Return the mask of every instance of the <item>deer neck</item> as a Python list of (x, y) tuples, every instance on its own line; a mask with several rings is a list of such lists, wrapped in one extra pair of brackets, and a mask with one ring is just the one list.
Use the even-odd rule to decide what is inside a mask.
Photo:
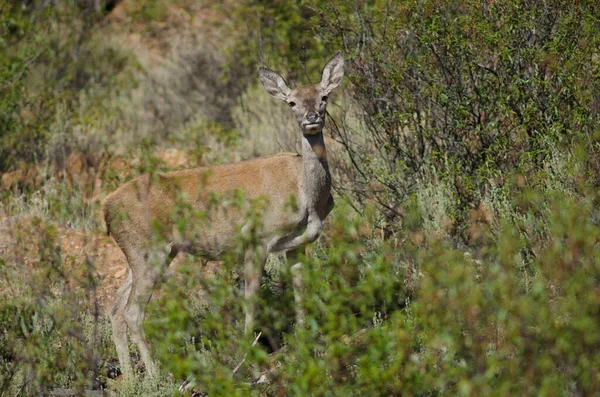
[(303, 135), (302, 142), (302, 152), (304, 168), (303, 171), (302, 192), (307, 204), (312, 206), (325, 204), (329, 198), (331, 187), (331, 177), (328, 165), (326, 149), (322, 132), (312, 135)]

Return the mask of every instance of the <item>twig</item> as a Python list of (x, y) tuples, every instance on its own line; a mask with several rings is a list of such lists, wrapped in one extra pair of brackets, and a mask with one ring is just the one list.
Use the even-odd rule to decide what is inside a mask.
[[(233, 372), (234, 377), (244, 363), (246, 359), (247, 355), (246, 353), (244, 356), (244, 357), (240, 363), (235, 367), (233, 371)], [(259, 332), (259, 333), (252, 344), (252, 346), (255, 346), (257, 343), (259, 339), (262, 334), (262, 332)]]
[(194, 379), (193, 375), (189, 375), (180, 386), (178, 390), (179, 390), (180, 393), (184, 393), (186, 391), (193, 380)]

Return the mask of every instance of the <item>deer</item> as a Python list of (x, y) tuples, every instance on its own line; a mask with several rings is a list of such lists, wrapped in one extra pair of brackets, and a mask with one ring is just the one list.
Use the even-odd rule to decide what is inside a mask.
[[(123, 377), (128, 378), (133, 375), (126, 329), (137, 346), (148, 376), (155, 377), (159, 373), (142, 328), (146, 309), (157, 283), (178, 253), (182, 252), (214, 260), (233, 248), (237, 231), (250, 227), (241, 211), (222, 211), (209, 204), (210, 193), (223, 194), (233, 191), (241, 191), (245, 200), (251, 201), (263, 198), (267, 200), (256, 244), (245, 249), (243, 268), (245, 311), (244, 334), (253, 334), (255, 307), (254, 297), (259, 289), (268, 253), (285, 252), (290, 268), (296, 313), (296, 327), (303, 327), (305, 315), (302, 308), (303, 264), (299, 259), (303, 249), (318, 238), (322, 231), (324, 220), (333, 209), (332, 182), (323, 135), (329, 94), (341, 83), (344, 75), (344, 57), (339, 51), (327, 63), (322, 71), (320, 83), (290, 88), (282, 76), (266, 67), (259, 67), (259, 79), (268, 94), (285, 102), (293, 111), (301, 131), (301, 153), (282, 153), (234, 163), (140, 176), (122, 185), (103, 199), (102, 210), (107, 232), (125, 254), (128, 264), (128, 279), (118, 290), (109, 311), (115, 345)], [(198, 234), (176, 233), (170, 217), (181, 197), (185, 197), (192, 210), (207, 211), (212, 223)], [(155, 237), (157, 223), (164, 232), (159, 241)], [(292, 198), (296, 205), (289, 206)]]

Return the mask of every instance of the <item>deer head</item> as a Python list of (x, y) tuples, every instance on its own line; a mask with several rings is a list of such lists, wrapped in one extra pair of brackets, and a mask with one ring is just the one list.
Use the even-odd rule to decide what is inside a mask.
[(313, 135), (322, 132), (325, 122), (325, 116), (328, 97), (331, 91), (339, 85), (344, 75), (344, 61), (342, 53), (338, 52), (326, 65), (322, 72), (322, 78), (320, 83), (312, 85), (305, 85), (292, 89), (287, 84), (283, 77), (277, 73), (265, 67), (260, 67), (260, 79), (267, 92), (274, 97), (285, 101), (292, 109), (303, 134), (308, 135)]

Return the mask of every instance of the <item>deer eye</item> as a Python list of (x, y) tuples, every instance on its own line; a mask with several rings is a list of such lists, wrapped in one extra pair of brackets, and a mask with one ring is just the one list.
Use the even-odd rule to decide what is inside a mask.
[(288, 101), (288, 106), (292, 107), (296, 106), (296, 103), (292, 101), (290, 101), (289, 103)]
[(324, 96), (321, 98), (323, 102), (326, 102), (328, 98), (327, 96)]

